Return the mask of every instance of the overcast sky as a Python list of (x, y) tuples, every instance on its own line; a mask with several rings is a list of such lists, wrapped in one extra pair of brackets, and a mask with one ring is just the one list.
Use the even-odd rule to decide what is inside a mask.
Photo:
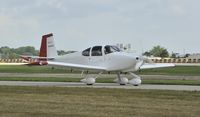
[(160, 45), (166, 48), (171, 52), (176, 52), (183, 53), (183, 51), (193, 53), (200, 53), (200, 0), (0, 0), (0, 46), (18, 47), (27, 45), (34, 46), (39, 50), (41, 35), (53, 32), (56, 44), (58, 49), (71, 50), (81, 50), (93, 45), (124, 43), (124, 44), (131, 43), (133, 49), (139, 53), (150, 49), (156, 45)]

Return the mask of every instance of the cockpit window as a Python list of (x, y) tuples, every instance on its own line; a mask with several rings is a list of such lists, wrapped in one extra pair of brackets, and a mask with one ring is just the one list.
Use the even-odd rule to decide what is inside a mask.
[(84, 56), (89, 56), (90, 54), (90, 49), (92, 48), (89, 48), (87, 49), (82, 52), (83, 57)]
[(104, 47), (104, 51), (106, 55), (107, 54), (115, 52), (120, 52), (121, 50), (116, 46), (112, 46), (108, 45)]
[(92, 56), (102, 56), (102, 46), (96, 46), (92, 48)]

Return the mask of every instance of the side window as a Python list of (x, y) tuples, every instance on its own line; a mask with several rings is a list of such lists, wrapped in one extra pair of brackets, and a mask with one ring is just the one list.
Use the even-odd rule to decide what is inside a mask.
[(102, 46), (96, 46), (92, 48), (92, 56), (102, 56)]
[(89, 48), (87, 49), (82, 52), (83, 57), (84, 56), (89, 56), (90, 54), (90, 49), (92, 48)]
[(110, 46), (105, 46), (104, 49), (104, 53), (107, 54), (112, 53)]

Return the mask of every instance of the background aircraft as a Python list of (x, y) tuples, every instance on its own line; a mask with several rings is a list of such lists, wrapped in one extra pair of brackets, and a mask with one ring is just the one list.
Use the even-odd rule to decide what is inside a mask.
[[(125, 85), (128, 83), (136, 86), (140, 84), (141, 84), (141, 78), (137, 75), (132, 72), (134, 72), (141, 69), (156, 68), (165, 67), (173, 67), (174, 65), (175, 64), (161, 63), (146, 63), (147, 59), (141, 56), (138, 56), (132, 53), (129, 53), (121, 51), (117, 46), (109, 45), (99, 45), (87, 48), (81, 52), (76, 52), (64, 55), (65, 56), (58, 56), (56, 48), (54, 43), (53, 34), (51, 33), (52, 34), (43, 35), (41, 45), (40, 52), (39, 56), (21, 56), (26, 60), (33, 59), (37, 59), (37, 61), (28, 63), (28, 65), (44, 65), (62, 67), (79, 69), (83, 71), (88, 71), (93, 70), (98, 72), (100, 74), (96, 75), (98, 76), (92, 77), (88, 74), (84, 79), (80, 80), (88, 85), (91, 85), (95, 83), (97, 77), (104, 72), (114, 72), (117, 74), (117, 78), (113, 80), (121, 85)], [(121, 73), (128, 73), (133, 77), (131, 80), (127, 80), (129, 79), (121, 76)]]

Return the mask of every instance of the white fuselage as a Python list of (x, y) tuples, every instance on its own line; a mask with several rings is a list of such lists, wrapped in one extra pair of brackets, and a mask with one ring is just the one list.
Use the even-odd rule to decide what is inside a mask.
[(121, 52), (115, 52), (108, 54), (103, 53), (103, 55), (101, 56), (91, 56), (91, 54), (88, 56), (84, 56), (83, 57), (82, 52), (77, 52), (69, 54), (62, 56), (56, 57), (53, 61), (69, 63), (84, 65), (97, 66), (106, 68), (106, 71), (136, 71), (139, 69), (135, 69), (136, 63), (137, 65), (138, 60), (136, 60), (137, 56), (135, 56), (129, 53)]

